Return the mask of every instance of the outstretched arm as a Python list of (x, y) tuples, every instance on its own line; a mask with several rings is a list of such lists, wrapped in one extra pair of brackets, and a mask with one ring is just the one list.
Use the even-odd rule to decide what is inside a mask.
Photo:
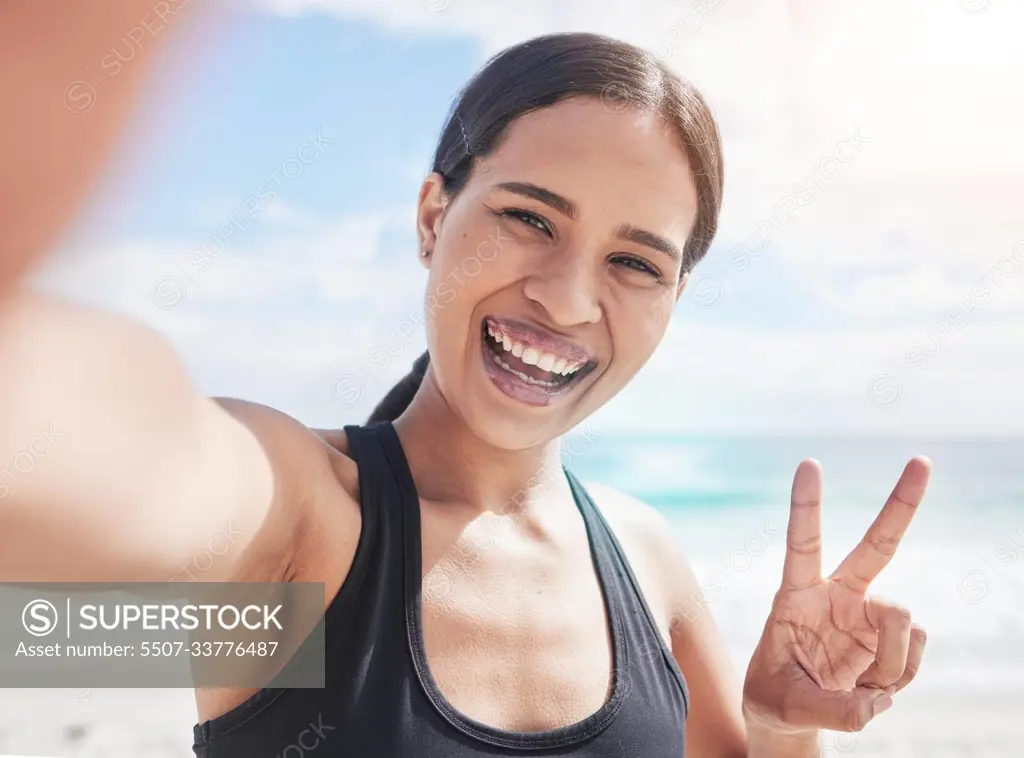
[[(296, 420), (254, 404), (206, 399), (192, 385), (181, 362), (163, 336), (130, 319), (23, 291), (19, 282), (66, 228), (116, 143), (135, 104), (154, 54), (199, 10), (203, 0), (68, 0), (55, 5), (34, 0), (0, 1), (0, 102), (11, 116), (0, 121), (0, 389), (0, 581), (103, 581), (216, 580), (242, 572), (268, 580), (285, 577), (295, 540), (332, 477), (325, 447)], [(190, 559), (214, 542), (219, 559), (207, 571), (189, 572)], [(104, 67), (113, 49), (132, 48), (131, 60), (112, 72)]]
[[(305, 531), (324, 497), (345, 499), (332, 472), (327, 447), (299, 422), (259, 405), (207, 399), (193, 387), (181, 363), (165, 339), (148, 328), (120, 316), (31, 295), (17, 295), (0, 307), (0, 520), (0, 581), (110, 581), (225, 580), (245, 564), (264, 581), (281, 580), (300, 534)], [(211, 569), (193, 577), (181, 572), (193, 556), (227, 528), (230, 540), (217, 542), (221, 554)]]

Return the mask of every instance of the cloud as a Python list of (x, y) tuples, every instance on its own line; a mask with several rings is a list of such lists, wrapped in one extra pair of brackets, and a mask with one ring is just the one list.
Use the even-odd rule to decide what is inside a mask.
[[(390, 227), (409, 225), (411, 207), (399, 206), (379, 212), (329, 221), (315, 220), (300, 211), (292, 215), (295, 223), (268, 228), (262, 238), (227, 246), (198, 266), (193, 258), (201, 243), (154, 242), (134, 239), (115, 244), (93, 240), (81, 241), (50, 259), (32, 278), (35, 290), (119, 312), (155, 327), (174, 344), (199, 388), (207, 394), (236, 396), (270, 404), (314, 424), (337, 424), (362, 420), (385, 391), (404, 374), (423, 346), (421, 333), (411, 327), (419, 323), (426, 274), (416, 263), (416, 245), (404, 244), (401, 251), (390, 250), (391, 239), (385, 233)], [(357, 369), (362, 361), (373, 373), (362, 373), (364, 387), (355, 403), (331, 394), (336, 379)], [(391, 353), (386, 365), (368, 362), (372, 349), (386, 343)]]
[[(1024, 424), (1020, 377), (1024, 377), (1024, 333), (976, 315), (940, 336), (931, 323), (927, 329), (870, 329), (769, 334), (742, 329), (675, 323), (651, 361), (623, 392), (596, 415), (593, 423), (603, 430), (701, 434), (881, 434), (897, 436), (996, 434), (1017, 435)], [(909, 349), (924, 348), (909, 359)]]
[[(611, 34), (648, 47), (704, 90), (716, 110), (725, 136), (727, 193), (717, 245), (698, 271), (756, 285), (769, 267), (781, 270), (815, 310), (805, 323), (784, 325), (779, 313), (750, 306), (723, 325), (726, 309), (697, 311), (686, 301), (649, 366), (594, 419), (603, 428), (634, 431), (967, 433), (1019, 431), (1024, 423), (1024, 328), (1021, 324), (1023, 271), (1005, 275), (989, 300), (957, 316), (950, 314), (985, 274), (1011, 254), (1024, 235), (1018, 207), (1024, 184), (1024, 142), (1018, 139), (1024, 104), (1015, 96), (1024, 67), (1015, 35), (1024, 7), (1001, 1), (976, 14), (985, 0), (904, 3), (718, 0), (680, 4), (674, 0), (523, 0), (267, 0), (265, 8), (280, 15), (311, 13), (376, 21), (395, 34), (470, 36), (479, 41), (480, 61), (508, 44), (548, 31), (588, 30)], [(38, 286), (122, 311), (154, 324), (174, 340), (204, 391), (252, 398), (282, 408), (312, 424), (358, 423), (424, 347), (420, 313), (424, 273), (414, 262), (415, 247), (394, 233), (411, 234), (412, 208), (398, 204), (356, 217), (324, 220), (295, 207), (275, 206), (258, 238), (229, 246), (200, 271), (192, 261), (197, 244), (126, 240), (115, 245), (67, 251), (39, 273)], [(752, 249), (771, 262), (737, 268)], [(229, 208), (209, 205), (211, 226)]]
[[(422, 307), (425, 275), (410, 255), (392, 257), (380, 231), (394, 220), (408, 218), (408, 207), (390, 211), (286, 230), (257, 245), (228, 250), (201, 275), (176, 307), (159, 307), (153, 283), (175, 271), (184, 283), (190, 246), (135, 242), (104, 249), (81, 249), (55, 260), (37, 276), (37, 286), (50, 292), (110, 307), (156, 326), (175, 343), (202, 391), (249, 398), (281, 408), (311, 424), (357, 423), (406, 371), (424, 346)], [(1024, 418), (1019, 379), (1024, 376), (1024, 333), (1016, 323), (999, 320), (999, 303), (1020, 302), (1020, 280), (1008, 280), (989, 302), (953, 317), (947, 315), (961, 293), (944, 280), (934, 279), (932, 290), (916, 291), (923, 318), (898, 322), (883, 318), (847, 329), (805, 324), (798, 328), (776, 328), (776, 314), (763, 313), (759, 324), (718, 325), (684, 298), (662, 345), (637, 378), (594, 419), (601, 430), (728, 433), (872, 432), (953, 434), (1020, 430)], [(857, 312), (905, 306), (900, 280), (882, 281), (872, 288), (836, 294), (833, 306)], [(871, 385), (881, 375), (895, 378), (883, 387)]]
[[(121, 297), (118, 307), (146, 320), (158, 313), (172, 314), (187, 307), (258, 306), (271, 296), (280, 299), (314, 294), (323, 304), (378, 305), (385, 307), (394, 300), (379, 295), (409, 286), (418, 270), (415, 266), (399, 265), (398, 255), (390, 264), (395, 270), (383, 270), (380, 259), (392, 252), (382, 247), (381, 237), (391, 224), (406, 224), (413, 211), (408, 205), (353, 217), (323, 222), (299, 211), (284, 210), (287, 226), (276, 216), (260, 235), (240, 242), (212, 233), (201, 240), (185, 243), (130, 240), (94, 249), (95, 240), (64, 250), (38, 273), (37, 286), (87, 302), (111, 304), (111, 297)], [(161, 294), (161, 286), (170, 283), (182, 293), (176, 300)], [(415, 260), (414, 249), (401, 259)]]
[[(846, 0), (824, 7), (809, 0), (645, 0), (571, 0), (506, 3), (500, 0), (277, 0), (267, 6), (279, 13), (323, 13), (342, 19), (369, 18), (404, 34), (469, 34), (480, 42), (481, 60), (510, 44), (544, 32), (579, 30), (607, 33), (649, 48), (703, 90), (716, 109), (725, 134), (727, 189), (722, 228), (725, 235), (744, 239), (798, 183), (814, 173), (823, 184), (814, 205), (786, 230), (792, 244), (781, 246), (779, 254), (799, 261), (824, 238), (836, 243), (853, 238), (863, 247), (836, 251), (827, 259), (842, 262), (874, 253), (895, 256), (978, 254), (991, 256), (1024, 234), (1016, 218), (1016, 200), (1024, 186), (1024, 142), (1016, 138), (1024, 116), (1024, 101), (1012, 96), (1024, 67), (1024, 51), (1013, 36), (1024, 16), (1024, 6), (975, 0), (937, 4), (920, 0), (900, 4)], [(856, 130), (866, 137), (864, 149), (834, 177), (824, 176), (822, 163)], [(895, 228), (912, 243), (900, 249), (883, 244)]]

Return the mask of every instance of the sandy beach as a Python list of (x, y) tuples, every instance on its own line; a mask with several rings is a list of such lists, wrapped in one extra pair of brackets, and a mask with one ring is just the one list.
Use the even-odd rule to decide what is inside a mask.
[[(986, 508), (982, 525), (957, 501), (955, 486), (939, 487), (898, 557), (872, 587), (879, 595), (905, 602), (930, 635), (920, 676), (896, 698), (895, 706), (858, 734), (823, 733), (820, 758), (1019, 758), (1024, 755), (1024, 585), (1024, 533), (1014, 495), (1022, 485), (1015, 467), (1006, 479), (987, 483), (987, 494), (1006, 506)], [(90, 690), (0, 689), (0, 754), (58, 758), (189, 758), (196, 714), (190, 689), (104, 689)], [(771, 505), (766, 497), (763, 503), (712, 508), (663, 506), (692, 564), (727, 646), (737, 677), (741, 677), (757, 642), (779, 580), (784, 557), (785, 505)], [(870, 510), (836, 498), (829, 509), (825, 565), (836, 565), (873, 515)], [(635, 456), (619, 456), (623, 482), (652, 451), (640, 446)], [(348, 755), (344, 748), (324, 746), (313, 758)], [(856, 492), (856, 483), (835, 475), (836, 490)], [(936, 457), (969, 468), (974, 464), (938, 450)], [(749, 456), (752, 461), (777, 449), (778, 445), (766, 443)], [(858, 448), (851, 453), (871, 474), (868, 455)], [(1005, 456), (1009, 467), (1021, 459), (1016, 447)], [(611, 471), (595, 444), (595, 464)], [(725, 473), (746, 467), (730, 458)], [(762, 467), (768, 472), (781, 467), (769, 457)], [(876, 457), (881, 461), (899, 456), (884, 449)], [(673, 451), (672, 460), (687, 459), (684, 451)]]

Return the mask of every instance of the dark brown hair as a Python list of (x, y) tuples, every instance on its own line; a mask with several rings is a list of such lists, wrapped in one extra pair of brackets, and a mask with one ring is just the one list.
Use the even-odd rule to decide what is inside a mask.
[[(704, 99), (691, 84), (677, 76), (652, 54), (633, 45), (601, 35), (586, 33), (559, 33), (534, 38), (508, 48), (491, 58), (460, 92), (450, 110), (433, 158), (432, 171), (442, 175), (445, 193), (453, 199), (467, 183), (476, 160), (495, 151), (517, 117), (572, 97), (590, 96), (619, 111), (628, 108), (659, 113), (674, 127), (690, 163), (699, 201), (697, 218), (684, 248), (683, 272), (689, 271), (705, 255), (716, 232), (723, 188), (723, 164), (718, 127)], [(395, 386), (373, 412), (368, 422), (395, 419), (412, 400), (427, 369), (430, 358), (426, 352), (415, 362), (413, 371)]]

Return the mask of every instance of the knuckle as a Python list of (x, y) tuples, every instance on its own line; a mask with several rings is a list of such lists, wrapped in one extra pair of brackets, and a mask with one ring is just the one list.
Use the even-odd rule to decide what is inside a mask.
[(867, 707), (863, 706), (850, 709), (847, 713), (844, 726), (846, 727), (846, 731), (855, 732), (861, 732), (870, 720), (870, 714)]
[(894, 496), (893, 499), (894, 503), (898, 505), (908, 509), (914, 511), (918, 508), (920, 502), (915, 502), (903, 499), (903, 498), (898, 496)]
[(800, 509), (812, 510), (820, 508), (822, 502), (817, 498), (804, 498), (802, 499), (793, 499), (792, 504), (793, 508)]
[(836, 581), (846, 589), (859, 594), (865, 593), (870, 585), (870, 578), (863, 576), (855, 569), (841, 576), (837, 577)]
[(901, 627), (912, 627), (912, 615), (909, 609), (900, 605), (893, 605), (889, 611), (891, 619)]
[(899, 543), (899, 539), (882, 533), (874, 533), (868, 541), (871, 547), (879, 553), (885, 556), (891, 557), (895, 554)]
[(789, 546), (790, 551), (797, 554), (816, 554), (821, 550), (822, 542), (820, 537), (813, 537), (813, 538), (802, 540), (791, 540)]

